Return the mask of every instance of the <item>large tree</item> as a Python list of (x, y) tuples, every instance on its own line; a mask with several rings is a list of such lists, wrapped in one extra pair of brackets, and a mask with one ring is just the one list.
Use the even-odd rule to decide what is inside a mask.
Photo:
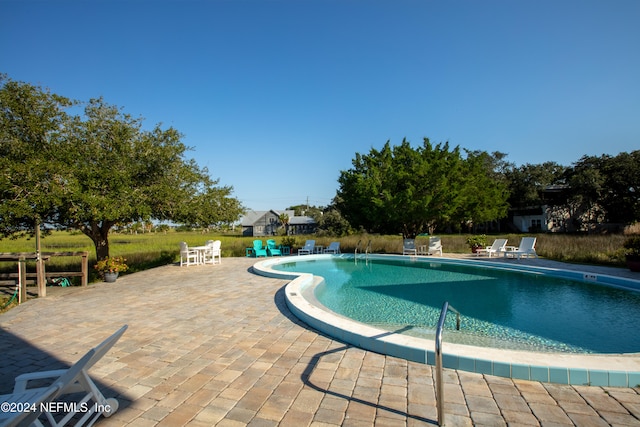
[(640, 150), (629, 153), (624, 152), (614, 156), (604, 154), (600, 156), (584, 156), (570, 168), (566, 171), (566, 178), (571, 190), (571, 196), (569, 201), (580, 205), (584, 212), (598, 211), (603, 210), (603, 214), (596, 218), (592, 215), (588, 216), (591, 229), (597, 222), (602, 222), (600, 218), (606, 216), (606, 222), (622, 224), (629, 224), (640, 220)]
[(53, 94), (31, 85), (10, 80), (6, 75), (0, 74), (0, 236), (9, 236), (22, 231), (33, 231), (36, 225), (51, 217), (55, 213), (63, 183), (62, 175), (65, 165), (56, 159), (62, 143), (64, 125), (69, 120), (65, 110), (74, 103), (67, 98)]
[(464, 176), (466, 178), (461, 193), (464, 199), (459, 209), (458, 221), (467, 225), (474, 229), (478, 225), (506, 217), (509, 207), (507, 200), (509, 193), (508, 183), (503, 173), (506, 166), (504, 159), (506, 154), (498, 152), (490, 154), (483, 151), (471, 151), (465, 150), (467, 154), (465, 161)]
[(553, 184), (565, 184), (564, 175), (567, 168), (554, 162), (549, 161), (541, 164), (527, 164), (516, 167), (513, 165), (505, 170), (504, 174), (507, 180), (510, 193), (508, 201), (512, 208), (520, 209), (538, 206), (546, 203), (542, 198), (543, 190)]
[(392, 147), (388, 141), (381, 150), (372, 149), (368, 155), (356, 154), (352, 168), (341, 172), (337, 197), (339, 210), (354, 228), (363, 228), (371, 232), (394, 234), (401, 233), (404, 238), (412, 238), (423, 232), (433, 233), (438, 224), (449, 224), (459, 211), (464, 199), (461, 193), (465, 180), (463, 172), (464, 164), (458, 147), (451, 149), (448, 143), (434, 145), (425, 137), (422, 146), (414, 149), (405, 138), (399, 146)]
[[(91, 238), (95, 245), (97, 258), (101, 259), (109, 255), (108, 233), (113, 226), (152, 218), (198, 225), (208, 225), (236, 220), (243, 209), (239, 201), (231, 197), (232, 187), (218, 187), (218, 181), (210, 178), (206, 168), (200, 168), (193, 159), (185, 159), (187, 148), (181, 141), (182, 135), (173, 128), (163, 129), (158, 124), (151, 130), (143, 130), (141, 118), (134, 118), (99, 98), (86, 103), (83, 116), (69, 116), (61, 110), (71, 102), (37, 87), (5, 79), (0, 90), (3, 116), (0, 128), (2, 153), (11, 152), (11, 161), (2, 161), (0, 216), (4, 236), (23, 231), (37, 220), (61, 228), (78, 229)], [(15, 144), (24, 150), (13, 149)], [(29, 171), (22, 165), (31, 165)]]
[(640, 221), (640, 150), (636, 150), (629, 153), (623, 152), (606, 161), (603, 169), (603, 173), (606, 177), (605, 185), (606, 191), (603, 202), (608, 212), (608, 218), (610, 222), (617, 223), (629, 224)]

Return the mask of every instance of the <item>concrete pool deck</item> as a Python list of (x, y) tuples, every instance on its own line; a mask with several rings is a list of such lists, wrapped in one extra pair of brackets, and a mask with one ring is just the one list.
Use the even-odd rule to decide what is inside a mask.
[[(130, 325), (124, 336), (91, 372), (106, 395), (120, 400), (120, 410), (109, 419), (101, 419), (96, 425), (113, 426), (213, 426), (305, 426), (434, 425), (437, 419), (432, 367), (356, 348), (316, 332), (294, 317), (285, 305), (284, 287), (288, 281), (257, 276), (250, 271), (256, 259), (224, 257), (222, 265), (181, 267), (167, 266), (121, 277), (115, 284), (100, 283), (84, 288), (51, 288), (46, 298), (32, 300), (0, 316), (0, 393), (11, 392), (14, 377), (24, 372), (67, 366), (122, 325)], [(581, 426), (640, 425), (640, 389), (548, 384), (445, 369), (445, 419), (447, 425), (576, 425)], [(514, 261), (538, 264), (546, 260)]]

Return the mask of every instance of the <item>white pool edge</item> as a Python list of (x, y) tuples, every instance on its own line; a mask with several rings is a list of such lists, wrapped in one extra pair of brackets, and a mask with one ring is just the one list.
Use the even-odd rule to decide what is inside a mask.
[[(443, 366), (446, 368), (510, 378), (562, 384), (622, 387), (634, 387), (640, 385), (640, 353), (628, 354), (577, 354), (532, 352), (479, 347), (443, 342)], [(421, 363), (435, 365), (434, 341), (427, 339), (392, 333), (341, 316), (311, 301), (304, 295), (322, 279), (307, 273), (296, 273), (273, 270), (272, 265), (295, 261), (297, 257), (278, 257), (259, 261), (252, 267), (257, 274), (269, 277), (291, 280), (285, 287), (285, 297), (287, 305), (294, 315), (310, 326), (334, 338), (361, 348)], [(591, 281), (608, 285), (640, 290), (640, 281), (584, 272), (481, 261), (454, 259), (443, 257), (409, 257), (397, 255), (383, 255), (371, 254), (368, 259), (411, 259), (417, 262), (432, 262), (490, 266), (497, 268), (541, 273), (552, 276)], [(337, 255), (305, 255), (299, 261), (330, 258)], [(337, 256), (354, 259), (352, 254), (346, 254)]]

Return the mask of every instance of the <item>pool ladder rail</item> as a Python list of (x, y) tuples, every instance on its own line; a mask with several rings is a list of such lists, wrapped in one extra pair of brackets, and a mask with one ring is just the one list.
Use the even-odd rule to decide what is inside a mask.
[(456, 314), (456, 330), (460, 330), (460, 313), (445, 301), (443, 305), (437, 326), (435, 337), (435, 371), (436, 387), (436, 397), (438, 420), (438, 426), (444, 426), (444, 387), (443, 378), (442, 355), (442, 337), (446, 316), (449, 310), (450, 311)]
[[(365, 254), (365, 259), (368, 259), (368, 256), (371, 251), (371, 240), (369, 240), (367, 245), (365, 249), (364, 256)], [(354, 254), (354, 259), (355, 257), (357, 261), (357, 258), (358, 252), (361, 252), (360, 246), (362, 242), (362, 240), (359, 240), (356, 247)]]

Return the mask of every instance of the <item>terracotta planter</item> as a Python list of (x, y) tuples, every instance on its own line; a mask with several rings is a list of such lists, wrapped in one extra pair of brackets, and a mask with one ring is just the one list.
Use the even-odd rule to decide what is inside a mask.
[(640, 272), (640, 256), (636, 255), (626, 255), (626, 260), (628, 268), (633, 272)]

